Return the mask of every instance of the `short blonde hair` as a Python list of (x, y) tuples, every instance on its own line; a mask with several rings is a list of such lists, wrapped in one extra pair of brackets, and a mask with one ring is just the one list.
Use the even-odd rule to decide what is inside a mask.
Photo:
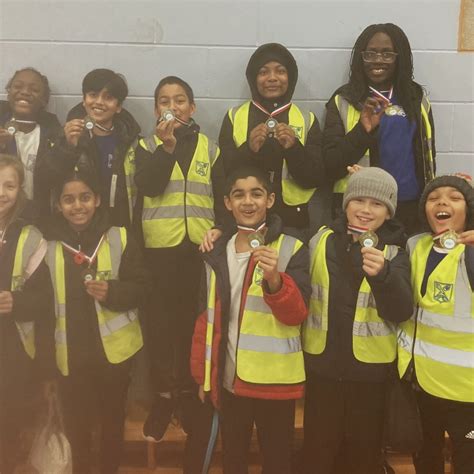
[(20, 215), (23, 210), (25, 206), (27, 201), (27, 197), (25, 192), (23, 188), (24, 178), (25, 178), (24, 169), (22, 162), (15, 156), (7, 154), (0, 154), (0, 171), (5, 168), (10, 167), (14, 169), (18, 176), (19, 181), (20, 189), (16, 202), (11, 212), (9, 217), (9, 221), (13, 221)]

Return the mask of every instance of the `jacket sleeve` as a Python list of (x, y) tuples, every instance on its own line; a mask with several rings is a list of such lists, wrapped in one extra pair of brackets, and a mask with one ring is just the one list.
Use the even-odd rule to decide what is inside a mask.
[(294, 146), (284, 151), (284, 153), (290, 174), (301, 187), (306, 188), (318, 187), (327, 184), (327, 182), (322, 153), (322, 134), (316, 117), (308, 133), (306, 144), (303, 146), (301, 142), (297, 139)]
[(109, 287), (106, 301), (102, 304), (109, 309), (115, 311), (125, 311), (144, 306), (151, 291), (151, 278), (144, 264), (144, 261), (139, 246), (133, 238), (130, 232), (127, 231), (127, 245), (123, 253), (119, 270), (119, 280), (108, 280)]
[(347, 175), (347, 167), (357, 163), (364, 155), (375, 139), (375, 135), (367, 133), (361, 124), (357, 123), (355, 127), (346, 135), (343, 122), (336, 105), (335, 99), (333, 96), (326, 106), (327, 111), (325, 125), (323, 135), (323, 153), (327, 177), (332, 180), (337, 180), (342, 178)]
[(146, 150), (138, 143), (135, 156), (136, 164), (135, 182), (139, 191), (145, 196), (150, 197), (155, 197), (163, 194), (165, 189), (169, 182), (174, 165), (176, 161), (176, 157), (172, 154), (167, 153), (160, 144), (153, 153), (153, 154)]
[(391, 260), (385, 260), (385, 264), (384, 268), (380, 274), (374, 277), (366, 277), (374, 295), (379, 316), (383, 319), (394, 322), (401, 322), (409, 319), (413, 312), (413, 299), (411, 285), (411, 276), (409, 257), (404, 249), (399, 249), (396, 257)]
[(285, 273), (281, 273), (282, 281), (282, 286), (278, 292), (271, 294), (267, 292), (268, 288), (264, 286), (264, 300), (270, 307), (275, 317), (282, 323), (288, 325), (299, 325), (305, 320), (308, 314), (309, 300), (311, 293), (311, 286), (309, 272), (309, 251), (306, 246), (302, 246), (289, 262)]

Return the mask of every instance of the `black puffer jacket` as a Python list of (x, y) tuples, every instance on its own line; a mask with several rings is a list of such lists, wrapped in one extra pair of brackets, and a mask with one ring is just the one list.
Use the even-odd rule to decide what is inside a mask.
[[(86, 293), (83, 278), (81, 274), (84, 267), (74, 263), (73, 255), (64, 249), (66, 293), (67, 336), (68, 346), (68, 360), (71, 371), (79, 367), (86, 367), (106, 360), (98, 325), (97, 315), (93, 298)], [(122, 256), (118, 280), (108, 280), (109, 286), (107, 300), (103, 305), (111, 310), (124, 311), (139, 307), (146, 303), (146, 299), (150, 291), (150, 279), (145, 267), (139, 247), (128, 231), (127, 233), (127, 245)], [(47, 240), (63, 241), (74, 248), (80, 248), (87, 255), (92, 255), (102, 236), (110, 227), (105, 210), (98, 210), (86, 230), (79, 233), (74, 231), (61, 215), (55, 216), (45, 234)]]
[[(330, 225), (334, 233), (327, 238), (326, 255), (330, 285), (329, 289), (328, 330), (325, 351), (319, 355), (305, 354), (306, 367), (307, 371), (328, 379), (362, 382), (375, 382), (385, 380), (388, 375), (390, 364), (371, 364), (358, 361), (353, 354), (352, 332), (358, 292), (363, 278), (361, 246), (358, 242), (353, 242), (351, 235), (347, 234), (347, 221), (345, 215)], [(413, 310), (413, 302), (410, 281), (410, 264), (406, 251), (400, 248), (398, 254), (393, 260), (385, 262), (385, 267), (379, 275), (367, 278), (376, 302), (378, 313), (382, 319), (396, 323), (409, 319)], [(379, 240), (377, 248), (382, 249), (385, 244), (403, 245), (403, 230), (395, 220), (388, 220), (377, 232)]]
[[(34, 173), (33, 186), (33, 215), (36, 225), (40, 224), (42, 219), (51, 213), (50, 200), (51, 182), (47, 172), (43, 170), (45, 165), (45, 156), (49, 151), (52, 145), (62, 133), (62, 129), (60, 124), (56, 115), (41, 109), (38, 115), (37, 122), (40, 127), (40, 142), (38, 147)], [(8, 101), (0, 101), (0, 127), (4, 126), (6, 122), (10, 120), (12, 116), (12, 112)], [(3, 152), (17, 155), (16, 145), (13, 139)]]
[[(285, 226), (300, 228), (307, 228), (309, 224), (307, 205), (289, 206), (284, 203), (282, 197), (281, 181), (283, 158), (287, 161), (289, 172), (299, 186), (303, 188), (309, 188), (327, 185), (321, 150), (322, 134), (316, 118), (308, 133), (306, 143), (304, 147), (298, 139), (294, 146), (285, 151), (276, 139), (268, 138), (258, 153), (252, 153), (247, 141), (237, 148), (233, 138), (233, 126), (227, 113), (222, 124), (219, 139), (219, 143), (224, 164), (227, 173), (236, 167), (248, 161), (268, 172), (273, 181), (276, 200), (273, 212), (279, 214)], [(291, 101), (298, 77), (298, 71), (296, 63), (290, 52), (282, 45), (275, 43), (269, 43), (258, 48), (251, 57), (247, 66), (246, 75), (252, 95), (252, 99), (261, 104), (270, 112)], [(285, 66), (288, 72), (288, 89), (285, 95), (274, 101), (264, 100), (257, 91), (256, 82), (257, 73), (261, 67), (269, 61), (276, 61)], [(253, 128), (269, 119), (266, 114), (252, 104), (249, 111), (247, 140)], [(277, 116), (278, 122), (289, 124), (288, 110)]]
[[(112, 165), (112, 172), (117, 175), (115, 206), (109, 207), (110, 195), (105, 190), (110, 189), (110, 183), (106, 183), (101, 180), (100, 156), (96, 142), (86, 134), (82, 135), (76, 148), (68, 144), (64, 135), (57, 141), (45, 158), (45, 167), (40, 179), (48, 179), (52, 186), (59, 186), (64, 178), (73, 171), (79, 161), (81, 166), (92, 169), (101, 184), (102, 207), (108, 208), (109, 212), (111, 225), (129, 227), (131, 223), (125, 179), (124, 164), (124, 159), (128, 150), (139, 137), (140, 127), (131, 114), (123, 108), (114, 118), (114, 126), (117, 137), (117, 142)], [(86, 112), (82, 104), (78, 104), (68, 112), (67, 121), (86, 117)]]

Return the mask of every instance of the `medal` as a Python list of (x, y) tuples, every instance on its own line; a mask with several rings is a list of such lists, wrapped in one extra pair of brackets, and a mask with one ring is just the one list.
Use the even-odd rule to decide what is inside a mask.
[(275, 118), (271, 117), (265, 122), (265, 123), (269, 135), (273, 135), (278, 124), (278, 122)]
[(257, 231), (256, 232), (252, 232), (248, 234), (247, 239), (248, 237), (249, 246), (250, 244), (251, 248), (255, 249), (260, 246), (264, 245), (264, 240), (265, 242), (264, 236), (263, 234)]
[(288, 103), (276, 109), (271, 113), (260, 104), (255, 101), (251, 101), (253, 105), (264, 113), (269, 117), (265, 123), (267, 130), (268, 136), (272, 137), (278, 124), (278, 122), (275, 117), (291, 107), (291, 102)]
[(86, 116), (84, 119), (84, 125), (87, 130), (92, 131), (95, 125), (95, 121), (89, 116)]
[(451, 250), (456, 247), (457, 243), (458, 235), (455, 231), (451, 230), (447, 230), (440, 233), (434, 236), (433, 239), (435, 242), (438, 241), (441, 248), (448, 250)]
[(82, 278), (85, 282), (94, 280), (96, 275), (96, 273), (94, 269), (90, 267), (84, 269), (81, 273)]
[(175, 119), (175, 117), (174, 113), (170, 110), (166, 110), (162, 113), (161, 117), (162, 121), (170, 121), (174, 119)]
[(5, 128), (8, 132), (11, 135), (15, 135), (17, 131), (17, 126), (14, 119), (12, 119), (5, 124)]
[(389, 116), (391, 116), (400, 115), (405, 116), (405, 113), (401, 107), (397, 105), (391, 105), (385, 109), (385, 114)]
[(359, 243), (364, 247), (376, 247), (378, 243), (378, 239), (377, 235), (373, 232), (369, 230), (361, 234), (358, 238)]

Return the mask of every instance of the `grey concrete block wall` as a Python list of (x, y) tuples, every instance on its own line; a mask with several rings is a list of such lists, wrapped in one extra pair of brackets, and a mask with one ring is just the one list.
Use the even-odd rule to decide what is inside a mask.
[(244, 74), (248, 58), (257, 45), (276, 40), (289, 47), (299, 63), (299, 81), (295, 94), (295, 101), (315, 112), (320, 121), (324, 122), (324, 105), (335, 89), (347, 80), (350, 51), (357, 36), (367, 24), (392, 21), (402, 27), (409, 37), (414, 52), (415, 78), (429, 93), (435, 116), (439, 172), (463, 170), (474, 174), (474, 54), (457, 52), (460, 0), (256, 0), (119, 0), (0, 0), (0, 87), (4, 86), (14, 70), (29, 65), (36, 67), (49, 77), (53, 93), (49, 107), (63, 122), (69, 109), (81, 99), (81, 80), (88, 71), (97, 67), (108, 67), (124, 74), (129, 82), (130, 95), (124, 104), (136, 117), (146, 134), (153, 128), (153, 91), (160, 78), (170, 74), (181, 76), (191, 84), (196, 95), (197, 109), (196, 118), (205, 133), (216, 139), (225, 110), (247, 98), (249, 93)]

